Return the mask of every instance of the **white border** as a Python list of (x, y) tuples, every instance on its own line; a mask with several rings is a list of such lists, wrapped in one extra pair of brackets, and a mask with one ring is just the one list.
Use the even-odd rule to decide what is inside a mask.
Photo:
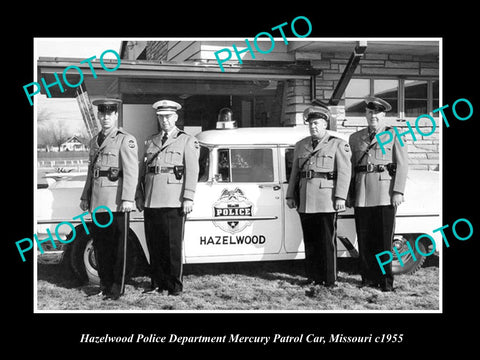
[[(434, 314), (443, 313), (443, 249), (439, 248), (439, 310), (433, 310), (312, 310), (127, 310), (39, 310), (37, 299), (37, 285), (38, 279), (36, 254), (33, 254), (34, 278), (34, 313), (120, 313), (128, 313), (149, 314), (153, 313), (170, 314), (194, 314), (217, 313), (240, 314), (246, 313), (291, 314), (346, 314), (376, 314), (382, 313), (390, 314), (395, 313)], [(369, 41), (438, 41), (439, 45), (439, 107), (443, 106), (443, 37), (424, 37), (418, 38), (414, 37), (400, 38), (395, 37), (347, 38), (340, 37), (324, 38), (309, 37), (303, 38), (293, 38), (287, 37), (287, 41), (330, 41), (334, 42), (343, 41), (367, 41), (367, 46)], [(199, 41), (203, 40), (210, 41), (236, 41), (253, 40), (254, 37), (204, 38), (193, 38), (173, 37), (161, 38), (155, 37), (125, 38), (91, 38), (75, 37), (75, 39), (103, 39), (123, 41)], [(37, 177), (37, 101), (34, 101), (34, 180), (34, 212), (33, 227), (36, 234), (37, 229), (36, 225), (37, 213), (36, 209)], [(443, 225), (443, 198), (442, 194), (443, 184), (443, 128), (440, 124), (441, 117), (439, 117), (439, 162), (440, 184), (439, 195), (441, 199), (440, 219)], [(38, 51), (37, 44), (37, 39), (69, 39), (67, 38), (40, 37), (42, 38), (34, 38), (34, 79), (38, 79), (37, 68)], [(282, 37), (274, 37), (275, 41), (283, 41)], [(263, 38), (257, 41), (270, 41)]]

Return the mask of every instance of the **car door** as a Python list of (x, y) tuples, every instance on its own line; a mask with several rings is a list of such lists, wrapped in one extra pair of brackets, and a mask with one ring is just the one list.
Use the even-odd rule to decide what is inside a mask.
[(282, 212), (282, 193), (278, 173), (277, 148), (263, 146), (213, 147), (210, 156), (210, 171), (208, 180), (197, 184), (194, 210), (187, 219), (185, 230), (185, 256), (187, 262), (232, 261), (246, 261), (270, 259), (280, 252), (283, 237)]
[[(285, 249), (287, 253), (297, 253), (303, 256), (304, 252), (303, 234), (301, 227), (300, 218), (296, 209), (291, 209), (287, 206), (285, 201), (283, 206), (284, 208), (285, 219), (284, 223), (285, 231)], [(282, 166), (284, 167), (284, 171), (282, 171), (285, 177), (282, 182), (284, 194), (287, 192), (289, 176), (292, 168), (294, 147), (289, 147), (280, 149), (281, 153), (281, 157), (285, 161), (281, 161)]]

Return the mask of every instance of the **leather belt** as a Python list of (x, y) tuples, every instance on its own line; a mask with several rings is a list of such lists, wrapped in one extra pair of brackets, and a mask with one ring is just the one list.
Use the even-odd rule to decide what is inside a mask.
[(147, 173), (152, 173), (156, 174), (163, 173), (173, 173), (173, 167), (155, 166), (148, 166), (147, 171)]
[(335, 179), (336, 179), (337, 175), (336, 172), (316, 172), (312, 170), (308, 170), (310, 171), (304, 171), (300, 172), (300, 178), (312, 179), (313, 178), (325, 178), (330, 180)]
[[(111, 175), (111, 170), (100, 170), (97, 168), (95, 169), (93, 169), (93, 176), (94, 178), (103, 177), (107, 177)], [(121, 177), (123, 176), (123, 172), (121, 169), (118, 173), (117, 177)]]
[(355, 166), (355, 171), (358, 172), (365, 172), (369, 173), (376, 172), (382, 172), (386, 170), (396, 169), (396, 165), (395, 163), (383, 164), (372, 164), (370, 163), (366, 165), (361, 165)]

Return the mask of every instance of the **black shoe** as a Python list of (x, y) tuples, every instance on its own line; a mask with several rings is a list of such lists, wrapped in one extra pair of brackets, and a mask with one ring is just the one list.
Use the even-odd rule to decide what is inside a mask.
[(317, 286), (311, 286), (310, 289), (309, 289), (305, 291), (305, 295), (309, 297), (314, 297), (318, 294), (319, 290)]
[(384, 285), (386, 286), (381, 286), (381, 291), (384, 292), (395, 292), (395, 290), (392, 285)]
[(146, 294), (150, 295), (153, 294), (157, 294), (159, 292), (159, 288), (158, 287), (156, 288), (149, 288), (142, 291), (142, 294)]
[(367, 287), (371, 287), (376, 288), (380, 285), (375, 281), (374, 280), (366, 279), (362, 278), (361, 285), (360, 283), (359, 288)]
[(299, 285), (303, 286), (312, 285), (314, 282), (314, 280), (310, 278), (307, 279), (303, 280), (302, 279), (299, 283)]
[(168, 295), (173, 296), (177, 296), (181, 295), (182, 291), (180, 290), (169, 290), (168, 293)]
[(142, 291), (142, 294), (151, 295), (162, 295), (164, 291), (168, 290), (164, 288), (155, 287), (157, 288), (151, 289), (146, 289)]
[(108, 297), (113, 300), (118, 300), (120, 297), (122, 295), (120, 286), (118, 284), (114, 283), (112, 286), (110, 293)]
[(111, 299), (112, 293), (112, 288), (111, 286), (109, 287), (104, 287), (99, 295), (102, 295), (102, 300), (104, 300)]
[(101, 290), (103, 289), (97, 288), (93, 289), (91, 289), (85, 290), (85, 297), (89, 298), (90, 297), (99, 297), (104, 295), (104, 291)]
[(323, 285), (327, 288), (335, 288), (339, 286), (335, 283), (326, 283)]

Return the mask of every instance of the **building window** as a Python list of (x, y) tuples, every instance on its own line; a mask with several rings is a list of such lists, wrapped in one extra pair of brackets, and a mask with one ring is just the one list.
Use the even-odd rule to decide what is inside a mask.
[(432, 110), (435, 109), (439, 108), (439, 80), (433, 80), (435, 81), (431, 81), (432, 86)]
[(428, 82), (423, 80), (405, 80), (404, 84), (405, 104), (405, 116), (417, 116), (421, 114), (426, 114), (428, 111)]
[(344, 95), (346, 116), (354, 117), (357, 116), (364, 116), (365, 112), (364, 98), (368, 96), (376, 96), (382, 98), (392, 106), (392, 110), (386, 116), (399, 118), (408, 117), (415, 117), (432, 112), (432, 110), (439, 107), (439, 80), (413, 79), (384, 79), (362, 78), (356, 78), (351, 80), (347, 87)]
[(389, 116), (398, 116), (398, 109), (399, 87), (399, 80), (391, 79), (373, 79), (373, 94), (371, 95), (381, 98), (387, 102), (392, 106), (392, 109), (388, 112)]
[(351, 79), (346, 89), (345, 94), (345, 105), (346, 115), (353, 116), (363, 116), (365, 111), (364, 110), (364, 98), (370, 95), (371, 92), (370, 87), (371, 79)]

